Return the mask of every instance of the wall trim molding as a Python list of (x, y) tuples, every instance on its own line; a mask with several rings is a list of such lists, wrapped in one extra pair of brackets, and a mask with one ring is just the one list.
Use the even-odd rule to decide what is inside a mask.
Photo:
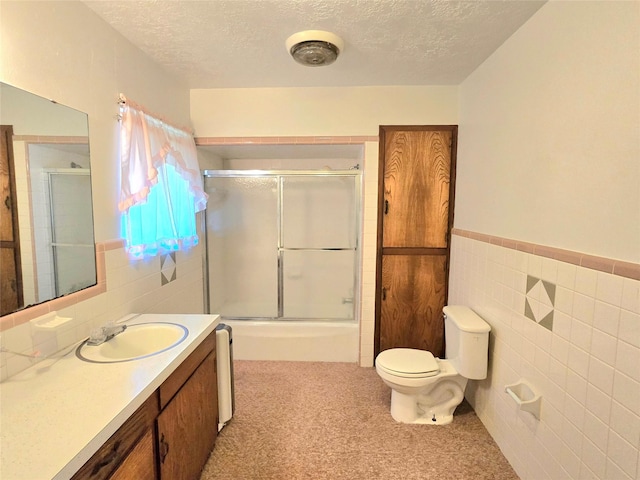
[(578, 252), (500, 237), (481, 233), (454, 228), (451, 234), (464, 237), (544, 257), (623, 277), (636, 280), (640, 280), (640, 264), (602, 257), (590, 255)]
[(22, 141), (27, 143), (42, 144), (85, 144), (89, 145), (89, 136), (59, 136), (25, 135), (13, 135), (13, 141)]
[(373, 136), (268, 136), (246, 137), (195, 137), (195, 142), (197, 146), (219, 145), (276, 145), (313, 144), (323, 144), (327, 145), (340, 144), (361, 144), (369, 141), (374, 142), (378, 142), (378, 135)]

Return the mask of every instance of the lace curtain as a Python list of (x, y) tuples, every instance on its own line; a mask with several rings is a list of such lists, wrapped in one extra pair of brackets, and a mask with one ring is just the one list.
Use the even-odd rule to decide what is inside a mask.
[(135, 258), (142, 258), (189, 248), (198, 243), (195, 214), (206, 208), (207, 196), (203, 190), (203, 183), (198, 164), (195, 143), (191, 135), (145, 112), (142, 108), (127, 100), (121, 103), (120, 110), (121, 117), (120, 140), (121, 184), (119, 204), (122, 223), (122, 233), (129, 255)]

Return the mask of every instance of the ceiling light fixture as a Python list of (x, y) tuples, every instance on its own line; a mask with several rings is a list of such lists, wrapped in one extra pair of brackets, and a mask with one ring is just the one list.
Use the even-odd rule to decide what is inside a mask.
[(296, 33), (290, 36), (286, 41), (286, 48), (296, 62), (306, 66), (323, 66), (332, 64), (343, 49), (344, 44), (341, 38), (330, 32), (315, 30), (309, 30)]

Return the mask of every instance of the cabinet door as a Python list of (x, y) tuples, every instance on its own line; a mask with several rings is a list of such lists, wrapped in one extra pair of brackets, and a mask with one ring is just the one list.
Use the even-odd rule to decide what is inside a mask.
[(216, 356), (215, 351), (208, 355), (202, 363), (158, 417), (157, 423), (158, 431), (158, 452), (160, 463), (160, 480), (194, 480), (198, 478), (214, 446), (217, 433), (217, 391)]
[(150, 428), (132, 450), (109, 479), (110, 480), (156, 480), (154, 447), (152, 430)]
[(13, 154), (12, 141), (13, 130), (11, 126), (0, 126), (0, 203), (0, 243), (0, 265), (1, 269), (0, 282), (0, 316), (9, 314), (24, 306), (19, 241), (18, 217)]
[[(110, 479), (112, 474), (125, 462), (129, 464), (128, 460), (134, 450), (138, 450), (131, 463), (124, 467), (124, 472), (133, 467), (133, 463), (141, 462), (143, 470), (150, 455), (152, 463), (155, 463), (153, 444), (144, 443), (145, 435), (151, 434), (158, 411), (158, 397), (155, 392), (145, 402), (104, 444), (73, 476), (71, 480), (103, 480)], [(146, 479), (146, 476), (130, 476), (129, 478)], [(151, 478), (155, 478), (155, 469), (151, 469)], [(139, 451), (147, 449), (146, 453)], [(127, 478), (122, 476), (123, 472), (119, 478)]]
[(380, 351), (392, 348), (401, 347), (428, 350), (436, 356), (442, 356), (444, 331), (442, 312), (444, 305), (446, 286), (446, 255), (384, 255), (382, 259), (382, 286), (380, 336)]
[(451, 176), (451, 164), (452, 130), (401, 130), (391, 129), (384, 132), (383, 191), (383, 247), (403, 247), (448, 248), (449, 203)]

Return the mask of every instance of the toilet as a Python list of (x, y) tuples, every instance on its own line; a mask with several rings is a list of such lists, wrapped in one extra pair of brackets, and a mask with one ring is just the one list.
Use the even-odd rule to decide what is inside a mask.
[(463, 401), (465, 388), (469, 379), (477, 380), (486, 378), (488, 363), (488, 345), (490, 326), (472, 310), (465, 306), (447, 306), (443, 308), (445, 327), (445, 359), (436, 358), (429, 351), (406, 348), (396, 348), (385, 350), (378, 355), (375, 362), (376, 370), (386, 385), (391, 388), (391, 415), (398, 423), (445, 425), (452, 422), (454, 409)]

